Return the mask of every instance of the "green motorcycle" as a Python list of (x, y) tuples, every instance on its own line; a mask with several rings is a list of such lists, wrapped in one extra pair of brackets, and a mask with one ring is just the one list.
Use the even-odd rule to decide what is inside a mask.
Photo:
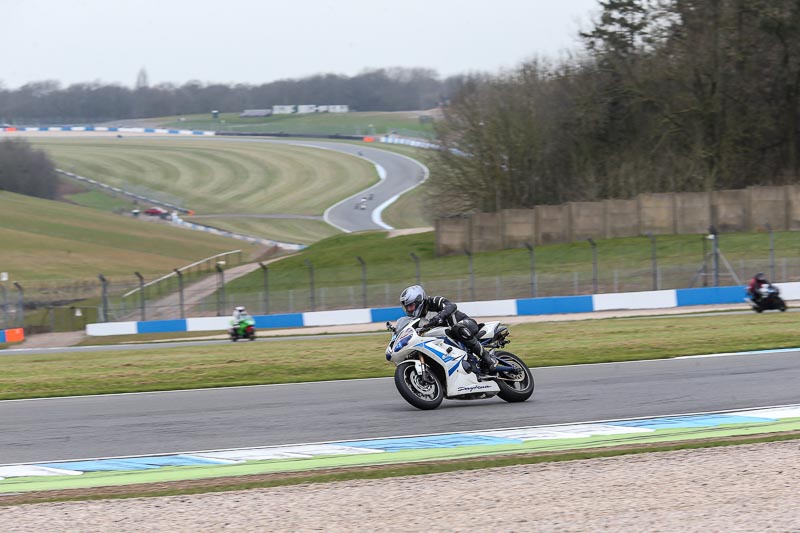
[(229, 330), (232, 342), (235, 342), (240, 339), (246, 339), (252, 341), (256, 340), (256, 333), (254, 325), (255, 321), (251, 316), (246, 318), (243, 318), (237, 322), (235, 320), (231, 320), (231, 327)]

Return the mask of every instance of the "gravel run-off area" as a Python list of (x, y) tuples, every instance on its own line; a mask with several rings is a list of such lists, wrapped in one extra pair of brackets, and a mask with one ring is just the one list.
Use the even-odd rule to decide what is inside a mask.
[(318, 531), (372, 532), (379, 531), (427, 532), (474, 531), (509, 532), (637, 531), (648, 532), (800, 532), (800, 440), (654, 453), (377, 480), (352, 481), (185, 496), (36, 504), (0, 507), (0, 528), (5, 532), (74, 532)]

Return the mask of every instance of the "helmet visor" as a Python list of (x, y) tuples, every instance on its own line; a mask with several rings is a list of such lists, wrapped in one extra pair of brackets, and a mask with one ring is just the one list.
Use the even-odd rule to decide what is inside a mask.
[(404, 308), (406, 312), (406, 314), (410, 316), (413, 315), (415, 310), (416, 310), (417, 306), (416, 302), (412, 302), (405, 305), (404, 304)]

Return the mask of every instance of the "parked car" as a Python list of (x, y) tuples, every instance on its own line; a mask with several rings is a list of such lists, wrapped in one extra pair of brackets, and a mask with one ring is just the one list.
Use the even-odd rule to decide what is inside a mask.
[(146, 215), (153, 216), (161, 216), (168, 213), (166, 210), (158, 207), (152, 207), (144, 211), (145, 216)]

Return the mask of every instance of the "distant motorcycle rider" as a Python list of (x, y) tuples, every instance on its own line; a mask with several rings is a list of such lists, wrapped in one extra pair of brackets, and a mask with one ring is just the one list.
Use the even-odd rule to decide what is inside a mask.
[(234, 308), (231, 320), (231, 325), (230, 332), (232, 333), (239, 328), (241, 322), (245, 320), (250, 317), (244, 306), (238, 306)]
[(400, 301), (407, 316), (417, 318), (424, 318), (431, 313), (436, 313), (427, 323), (428, 327), (449, 326), (452, 337), (462, 342), (472, 354), (479, 358), (486, 370), (493, 370), (497, 363), (497, 359), (481, 345), (477, 338), (479, 328), (476, 321), (464, 313), (458, 310), (456, 305), (442, 296), (427, 296), (422, 286), (414, 285), (403, 290), (400, 297)]
[(754, 303), (758, 303), (763, 297), (761, 291), (762, 287), (769, 287), (770, 283), (762, 272), (759, 272), (751, 279), (748, 285), (747, 292), (750, 297)]

